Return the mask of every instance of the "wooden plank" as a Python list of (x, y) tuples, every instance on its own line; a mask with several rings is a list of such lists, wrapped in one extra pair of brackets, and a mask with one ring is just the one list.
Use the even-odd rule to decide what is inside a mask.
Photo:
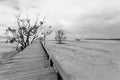
[(21, 76), (35, 74), (36, 73), (41, 74), (41, 76), (47, 75), (55, 72), (53, 68), (47, 67), (49, 68), (41, 68), (38, 67), (34, 68), (27, 68), (29, 69), (25, 68), (22, 69), (18, 70), (20, 69), (12, 70), (0, 73), (1, 76), (5, 78), (16, 77), (20, 77)]
[(39, 45), (39, 41), (35, 41), (35, 42), (24, 50), (22, 51), (10, 60), (5, 62), (7, 63), (11, 63), (9, 64), (5, 64), (9, 66), (10, 67), (2, 68), (0, 71), (0, 80), (57, 80), (57, 73), (56, 75), (55, 71), (53, 67), (50, 67), (50, 61), (48, 60), (42, 47), (40, 43)]

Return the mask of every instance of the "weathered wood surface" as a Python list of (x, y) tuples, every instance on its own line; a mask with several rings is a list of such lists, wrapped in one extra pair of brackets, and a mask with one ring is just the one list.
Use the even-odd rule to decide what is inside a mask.
[(50, 67), (50, 63), (46, 56), (44, 51), (40, 43), (38, 42), (40, 41), (35, 41), (34, 43), (21, 52), (15, 56), (7, 63), (3, 65), (0, 65), (0, 80), (57, 80), (57, 76), (54, 69), (52, 68), (54, 67)]

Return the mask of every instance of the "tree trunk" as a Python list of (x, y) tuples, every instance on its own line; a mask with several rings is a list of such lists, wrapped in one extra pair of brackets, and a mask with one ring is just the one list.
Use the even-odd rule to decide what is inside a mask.
[(59, 41), (59, 44), (61, 44), (61, 38)]
[(30, 45), (29, 44), (29, 36), (27, 36), (26, 42), (26, 46)]

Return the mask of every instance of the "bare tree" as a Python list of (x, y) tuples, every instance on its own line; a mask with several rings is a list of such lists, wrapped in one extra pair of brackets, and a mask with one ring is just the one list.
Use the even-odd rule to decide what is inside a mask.
[(51, 28), (53, 27), (50, 26), (46, 28), (45, 28), (41, 34), (42, 36), (43, 34), (43, 38), (42, 39), (44, 43), (44, 47), (45, 45), (46, 37), (52, 33), (52, 29)]
[[(11, 29), (13, 28), (8, 27), (8, 29), (7, 29), (5, 34), (8, 36), (7, 39), (6, 43), (11, 42), (9, 43), (13, 43), (13, 42), (17, 40), (15, 40), (16, 38), (15, 39), (16, 33), (16, 29)], [(7, 35), (7, 33), (10, 31), (12, 33), (12, 37)]]
[(34, 23), (31, 21), (32, 20), (28, 18), (28, 17), (24, 19), (22, 18), (21, 20), (21, 14), (17, 15), (16, 18), (18, 20), (16, 20), (18, 28), (17, 29), (13, 29), (9, 27), (8, 28), (6, 31), (7, 34), (8, 31), (12, 33), (13, 36), (10, 40), (10, 41), (15, 42), (17, 42), (19, 46), (20, 44), (21, 46), (21, 50), (22, 50), (28, 46), (28, 45), (32, 44), (35, 39), (39, 37), (39, 32), (37, 31), (43, 28), (42, 24), (43, 26), (44, 22), (44, 17), (42, 21), (39, 20), (39, 18), (40, 14), (36, 14), (36, 19)]
[(62, 44), (62, 41), (66, 39), (67, 37), (66, 38), (65, 34), (63, 30), (58, 30), (55, 37), (55, 40), (58, 41), (59, 44)]

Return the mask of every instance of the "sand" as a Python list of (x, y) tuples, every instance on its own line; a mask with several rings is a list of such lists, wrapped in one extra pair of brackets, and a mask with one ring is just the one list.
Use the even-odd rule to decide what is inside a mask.
[(65, 71), (66, 73), (70, 75), (72, 80), (120, 80), (120, 42), (118, 41), (67, 41), (63, 42), (66, 44), (62, 44), (60, 45), (58, 44), (54, 41), (48, 41), (46, 45), (47, 48), (49, 52), (53, 54), (56, 59)]

